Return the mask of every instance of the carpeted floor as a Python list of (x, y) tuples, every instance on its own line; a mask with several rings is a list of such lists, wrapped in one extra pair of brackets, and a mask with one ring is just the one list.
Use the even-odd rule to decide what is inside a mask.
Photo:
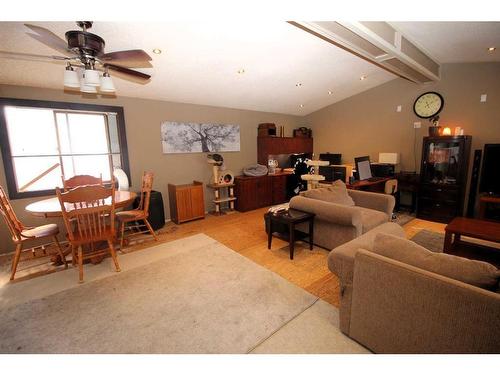
[(207, 236), (202, 234), (156, 246), (140, 252), (119, 256), (123, 272), (113, 273), (109, 259), (97, 266), (86, 266), (84, 285), (77, 284), (76, 270), (70, 269), (21, 283), (4, 285), (0, 291), (0, 353), (288, 353), (367, 353), (366, 349), (341, 334), (338, 328), (338, 310), (270, 271), (254, 263)]

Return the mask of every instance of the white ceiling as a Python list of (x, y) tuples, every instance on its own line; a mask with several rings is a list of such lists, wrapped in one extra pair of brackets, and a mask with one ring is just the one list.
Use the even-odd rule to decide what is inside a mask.
[[(140, 23), (96, 22), (90, 31), (103, 37), (106, 42), (106, 52), (142, 48), (152, 56), (153, 69), (141, 69), (152, 76), (151, 82), (143, 86), (116, 78), (117, 96), (125, 96), (299, 115), (304, 115), (391, 80), (395, 76), (283, 21), (245, 22), (197, 22)], [(409, 39), (421, 46), (439, 62), (482, 61), (499, 61), (499, 54), (480, 56), (480, 52), (492, 43), (491, 35), (498, 37), (500, 23), (474, 23), (474, 27), (460, 23), (439, 23), (393, 22)], [(55, 63), (0, 59), (0, 83), (8, 84), (62, 89), (63, 64)], [(0, 50), (5, 51), (51, 55), (57, 52), (27, 36), (28, 29), (20, 22), (0, 22)], [(78, 29), (73, 22), (29, 22), (49, 29), (62, 38), (67, 30)], [(150, 53), (155, 47), (164, 51), (160, 56)], [(241, 67), (245, 70), (244, 74), (236, 74)], [(362, 81), (358, 78), (363, 75), (368, 77)], [(302, 83), (302, 87), (295, 87), (298, 82)]]
[[(489, 62), (494, 61), (500, 61), (500, 22), (453, 22), (391, 22), (389, 23), (423, 50), (427, 52), (429, 56), (441, 63)], [(498, 49), (492, 53), (488, 52), (487, 48), (494, 46)]]
[[(106, 39), (106, 52), (119, 50), (142, 48), (152, 56), (154, 68), (141, 70), (152, 75), (151, 82), (145, 85), (138, 85), (116, 78), (117, 95), (254, 110), (302, 115), (306, 114), (390, 80), (394, 76), (285, 22), (271, 21), (267, 22), (219, 23), (206, 21), (189, 23), (132, 23), (96, 22), (90, 31)], [(0, 83), (62, 89), (63, 67), (52, 63), (0, 59)], [(40, 54), (57, 54), (57, 52), (25, 35), (27, 28), (21, 23), (4, 23), (0, 24), (0, 50)], [(78, 29), (73, 22), (55, 23), (31, 22), (49, 29), (62, 38), (68, 29)], [(164, 51), (160, 56), (150, 53), (155, 47)], [(246, 71), (243, 75), (236, 73), (241, 67)], [(368, 79), (360, 81), (360, 75), (367, 75)], [(294, 86), (299, 82), (303, 84), (300, 88)], [(328, 95), (329, 90), (333, 91), (334, 95)]]

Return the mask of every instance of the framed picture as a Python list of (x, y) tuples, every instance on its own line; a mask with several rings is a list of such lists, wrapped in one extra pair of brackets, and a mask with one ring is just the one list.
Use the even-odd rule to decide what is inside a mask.
[(161, 136), (163, 153), (188, 153), (211, 152), (223, 152), (240, 151), (240, 125), (205, 123), (189, 123), (165, 121), (161, 125)]

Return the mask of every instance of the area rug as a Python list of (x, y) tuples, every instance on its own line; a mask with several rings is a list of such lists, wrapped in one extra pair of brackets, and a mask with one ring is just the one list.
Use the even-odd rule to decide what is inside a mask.
[(402, 226), (408, 223), (414, 219), (415, 219), (415, 215), (402, 212), (398, 212), (397, 214), (396, 212), (396, 219), (395, 219), (392, 221)]
[(434, 232), (429, 230), (423, 229), (414, 235), (411, 239), (414, 242), (433, 252), (439, 253), (443, 252), (444, 240), (444, 234), (442, 233)]
[[(314, 312), (317, 298), (268, 270), (254, 263), (207, 236), (197, 235), (198, 244), (195, 248), (187, 246), (177, 251), (170, 243), (162, 244), (170, 251), (167, 257), (146, 264), (37, 299), (32, 300), (5, 308), (0, 311), (0, 353), (248, 353), (270, 338), (276, 337), (277, 332), (307, 310)], [(367, 352), (363, 348), (341, 335), (337, 327), (333, 327), (334, 336), (339, 338), (341, 352)], [(330, 305), (331, 319), (336, 319), (337, 310)], [(206, 237), (206, 241), (200, 241), (200, 236)]]

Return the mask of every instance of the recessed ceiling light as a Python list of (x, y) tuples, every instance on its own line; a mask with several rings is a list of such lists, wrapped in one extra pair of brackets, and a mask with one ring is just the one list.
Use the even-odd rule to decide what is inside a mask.
[(161, 54), (162, 53), (161, 49), (155, 48), (154, 50), (153, 48), (153, 53), (157, 54)]
[(305, 106), (302, 104), (300, 104), (300, 108), (303, 108)]
[(492, 52), (496, 50), (496, 47), (489, 47), (488, 50), (490, 52)]
[(365, 80), (367, 77), (368, 76), (362, 75), (360, 78), (360, 80)]
[(239, 74), (241, 74), (245, 73), (245, 70), (244, 69), (240, 69), (236, 72)]
[(302, 83), (296, 83), (296, 87), (301, 87), (302, 85)]
[(328, 91), (328, 95), (332, 95), (334, 93), (332, 91)]

